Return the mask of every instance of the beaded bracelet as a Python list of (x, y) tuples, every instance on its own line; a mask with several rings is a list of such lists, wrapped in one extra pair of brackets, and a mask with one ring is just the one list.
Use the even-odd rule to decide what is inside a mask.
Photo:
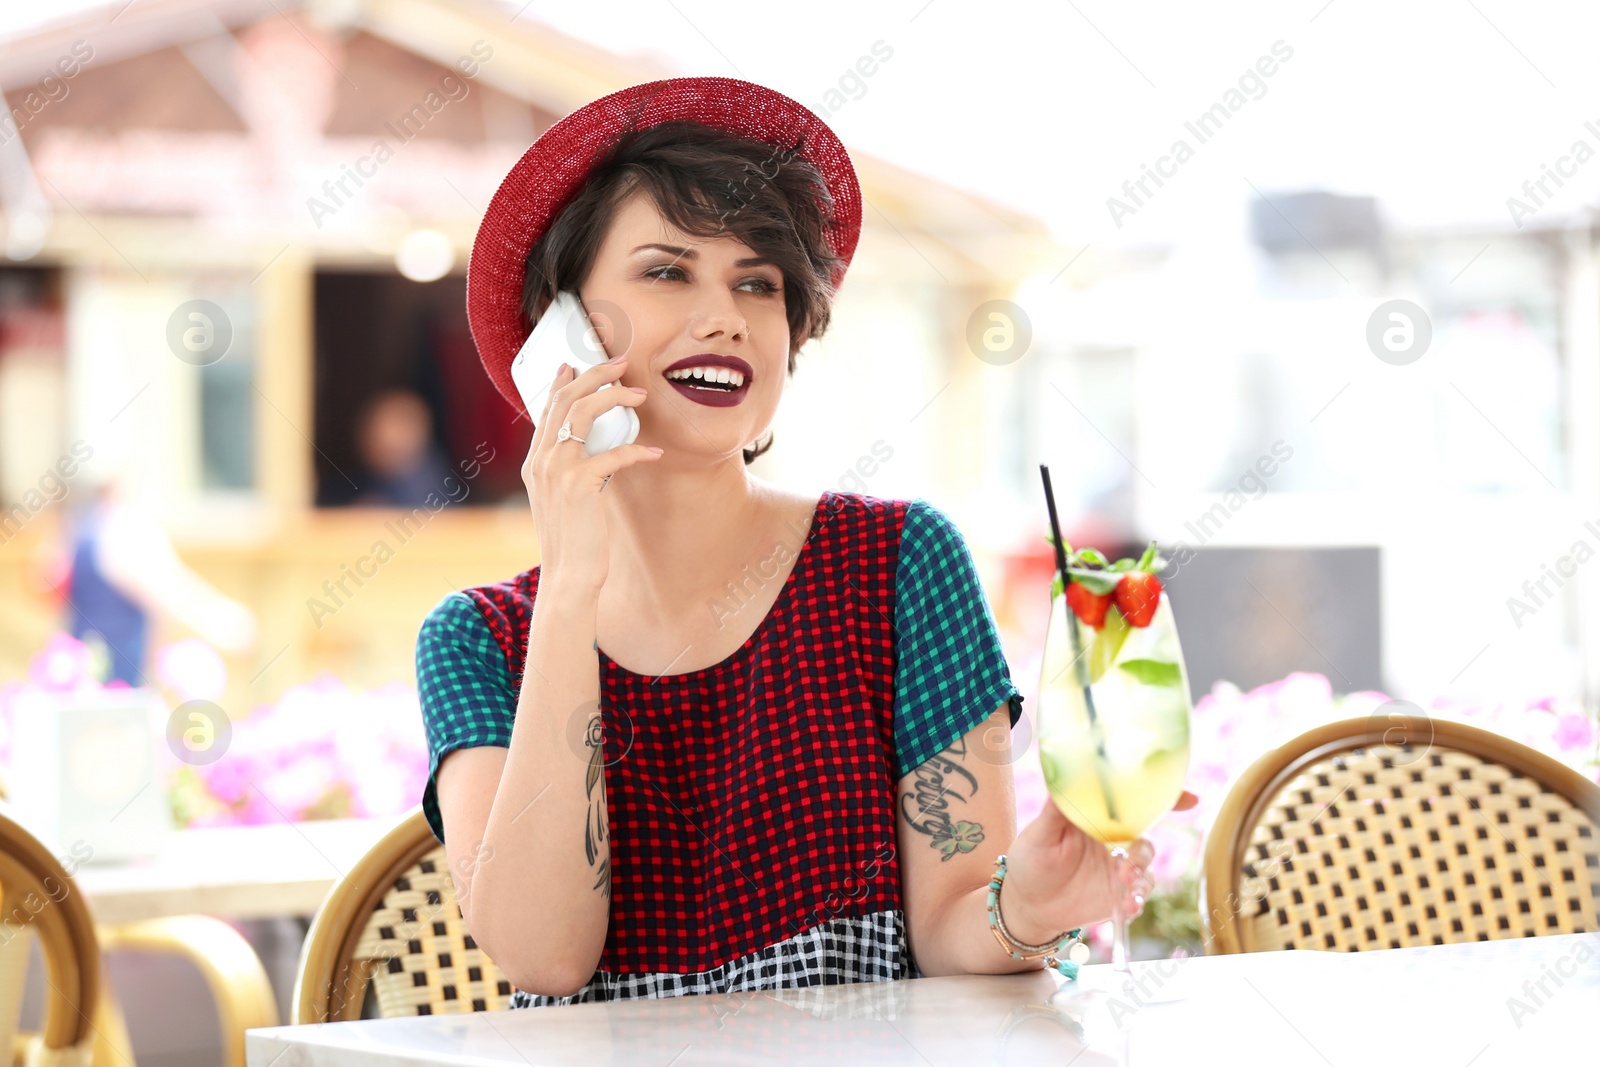
[(1043, 944), (1031, 945), (1019, 942), (1006, 928), (1000, 913), (999, 902), (1002, 885), (1007, 871), (1005, 854), (1000, 854), (997, 859), (996, 870), (988, 885), (987, 904), (990, 929), (1002, 948), (1016, 960), (1025, 960), (1043, 958), (1047, 967), (1053, 968), (1069, 979), (1076, 979), (1080, 964), (1088, 957), (1088, 950), (1081, 938), (1082, 928), (1070, 930)]

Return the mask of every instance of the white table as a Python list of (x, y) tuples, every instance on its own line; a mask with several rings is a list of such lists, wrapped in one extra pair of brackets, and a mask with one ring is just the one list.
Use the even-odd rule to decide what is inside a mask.
[(75, 875), (97, 922), (116, 923), (187, 914), (205, 914), (227, 919), (252, 919), (315, 914), (335, 881), (402, 818), (398, 817), (327, 820), (247, 826), (175, 830), (168, 836), (160, 854), (151, 860), (79, 867)]
[[(1473, 1067), (1600, 1063), (1600, 934), (1582, 934), (1355, 953), (1283, 951), (1135, 963), (1146, 993), (1129, 1000), (1117, 1027), (1083, 1033), (1063, 1010), (1045, 1004), (1063, 982), (1054, 972), (938, 978), (629, 1001), (480, 1013), (255, 1029), (246, 1034), (249, 1067), (401, 1067), (405, 1065), (601, 1065), (782, 1064), (1026, 1065), (1036, 1067), (1214, 1063), (1330, 1067)], [(1085, 983), (1104, 976), (1107, 966), (1085, 967)], [(1516, 998), (1531, 1010), (1514, 1017), (1507, 998)]]

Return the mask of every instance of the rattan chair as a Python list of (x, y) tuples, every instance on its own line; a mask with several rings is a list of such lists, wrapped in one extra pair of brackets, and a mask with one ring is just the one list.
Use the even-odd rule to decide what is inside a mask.
[(1600, 787), (1550, 757), (1489, 731), (1450, 721), (1413, 721), (1406, 726), (1411, 744), (1387, 744), (1384, 731), (1394, 726), (1376, 718), (1339, 721), (1311, 730), (1253, 763), (1229, 792), (1205, 846), (1201, 907), (1209, 953), (1278, 949), (1365, 950), (1599, 930), (1600, 868)]
[[(113, 1019), (103, 996), (100, 950), (93, 921), (83, 896), (51, 850), (16, 819), (9, 804), (0, 801), (0, 937), (4, 937), (6, 1029), (12, 1035), (11, 1062), (33, 1066), (86, 1067), (127, 1051), (124, 1031), (122, 1047), (116, 1047), (114, 1034), (120, 1030), (120, 1018)], [(37, 937), (46, 970), (47, 986), (41, 1032), (16, 1032), (29, 933)]]
[[(16, 821), (0, 778), (0, 1010), (0, 1033), (9, 1037), (15, 1064), (106, 1064), (134, 1067), (133, 1045), (113, 986), (102, 978), (101, 954), (127, 950), (176, 955), (193, 963), (205, 979), (215, 1001), (222, 1037), (223, 1067), (245, 1067), (245, 1031), (279, 1024), (277, 1000), (263, 965), (249, 942), (227, 923), (209, 916), (183, 915), (120, 923), (93, 923), (84, 934), (76, 926), (88, 916), (83, 895), (46, 847)], [(32, 928), (41, 941), (51, 993), (46, 1003), (46, 1023), (43, 1033), (19, 1032), (12, 1008), (21, 1008), (28, 960), (26, 933)], [(90, 1031), (73, 1046), (59, 1045), (59, 1018), (67, 1011)], [(44, 923), (29, 910), (58, 911), (58, 917)], [(92, 946), (88, 965), (79, 964), (79, 946)], [(63, 910), (40, 905), (45, 899), (73, 903)], [(80, 978), (58, 979), (63, 967), (79, 970)], [(59, 930), (73, 931), (64, 947)], [(52, 894), (38, 895), (52, 884), (58, 887)], [(53, 869), (40, 866), (45, 858), (55, 865)]]
[(467, 933), (450, 876), (444, 846), (435, 839), (419, 805), (380, 841), (333, 887), (314, 919), (303, 944), (293, 998), (293, 1024), (361, 1019), (369, 988), (375, 995), (378, 1018), (508, 1009), (512, 985)]

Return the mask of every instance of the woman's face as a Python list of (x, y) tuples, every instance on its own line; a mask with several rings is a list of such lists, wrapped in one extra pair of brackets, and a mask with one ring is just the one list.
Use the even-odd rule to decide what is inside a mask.
[[(658, 445), (671, 456), (698, 455), (720, 460), (734, 456), (761, 437), (771, 424), (785, 384), (790, 339), (782, 273), (735, 237), (708, 239), (686, 235), (661, 216), (649, 194), (640, 189), (621, 204), (579, 294), (609, 354), (629, 357), (621, 385), (647, 388), (650, 397), (638, 408), (640, 431), (636, 443)], [(744, 383), (737, 390), (701, 385), (705, 377), (729, 378), (728, 388), (740, 379), (719, 367), (675, 382), (666, 375), (697, 366), (715, 366), (709, 356), (731, 357), (742, 362)]]

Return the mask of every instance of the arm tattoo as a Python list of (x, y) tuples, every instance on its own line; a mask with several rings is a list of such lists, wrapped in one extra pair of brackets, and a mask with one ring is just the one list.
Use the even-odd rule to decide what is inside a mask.
[(947, 861), (955, 855), (972, 851), (985, 838), (981, 824), (963, 820), (953, 824), (949, 814), (950, 801), (968, 801), (977, 793), (978, 781), (957, 759), (966, 755), (966, 738), (960, 738), (940, 753), (928, 759), (914, 771), (914, 787), (902, 795), (901, 811), (908, 824), (917, 831), (931, 836), (930, 846), (943, 852), (942, 861)]
[[(606, 839), (608, 827), (606, 814), (603, 769), (602, 719), (598, 712), (590, 719), (585, 744), (591, 750), (586, 777), (586, 789), (590, 807), (586, 814), (585, 835), (584, 841), (586, 857), (592, 867), (599, 857), (599, 873), (593, 888), (599, 890), (609, 901), (611, 893), (611, 879), (609, 849), (601, 857), (601, 845)], [(596, 800), (597, 786), (599, 794)]]

